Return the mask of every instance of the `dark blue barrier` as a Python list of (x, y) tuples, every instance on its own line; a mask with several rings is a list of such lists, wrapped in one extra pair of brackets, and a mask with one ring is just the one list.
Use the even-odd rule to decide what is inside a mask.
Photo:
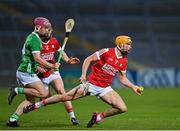
[[(165, 69), (148, 69), (135, 71), (131, 70), (128, 70), (127, 73), (128, 78), (134, 83), (138, 85), (140, 85), (148, 87), (176, 87), (180, 86), (180, 71), (179, 69), (167, 68)], [(118, 78), (116, 77), (113, 82), (113, 86), (117, 87), (120, 84), (116, 81), (118, 81)]]
[[(135, 84), (140, 85), (147, 87), (180, 87), (180, 69), (167, 68), (165, 69), (154, 69), (136, 70), (138, 71), (132, 70), (128, 70), (127, 72), (127, 76), (129, 80)], [(66, 89), (67, 88), (71, 88), (75, 86), (79, 83), (79, 78), (81, 75), (81, 71), (80, 69), (78, 70), (65, 70), (61, 71), (61, 75), (64, 81)], [(118, 87), (122, 86), (119, 81), (118, 77), (116, 76), (113, 81), (112, 87)]]

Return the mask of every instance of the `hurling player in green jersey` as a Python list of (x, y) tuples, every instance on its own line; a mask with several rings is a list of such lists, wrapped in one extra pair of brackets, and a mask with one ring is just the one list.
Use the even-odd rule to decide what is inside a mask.
[(19, 117), (23, 112), (22, 108), (30, 104), (34, 103), (35, 99), (35, 97), (38, 97), (43, 98), (48, 96), (48, 91), (45, 89), (43, 84), (36, 74), (36, 72), (38, 65), (40, 65), (45, 68), (52, 71), (59, 68), (59, 64), (58, 63), (52, 64), (41, 58), (42, 41), (41, 41), (40, 37), (45, 36), (47, 36), (52, 30), (51, 24), (49, 20), (45, 18), (41, 17), (38, 17), (34, 19), (33, 23), (34, 27), (34, 31), (29, 35), (27, 37), (24, 44), (22, 51), (22, 59), (17, 71), (16, 74), (17, 79), (19, 83), (23, 85), (23, 87), (10, 88), (10, 92), (8, 98), (8, 103), (11, 104), (14, 97), (19, 94), (24, 94), (26, 98), (18, 107), (14, 113), (12, 114), (7, 123), (8, 126), (19, 126), (18, 121)]

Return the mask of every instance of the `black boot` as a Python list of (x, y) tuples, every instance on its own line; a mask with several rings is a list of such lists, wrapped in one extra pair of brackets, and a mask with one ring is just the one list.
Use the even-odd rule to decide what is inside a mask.
[(9, 91), (10, 91), (8, 97), (8, 103), (10, 106), (14, 98), (17, 94), (15, 91), (15, 87), (11, 87)]
[(8, 120), (6, 124), (7, 126), (12, 127), (19, 127), (19, 125), (17, 121), (12, 121)]
[(79, 125), (81, 123), (75, 118), (71, 118), (71, 121), (73, 125)]

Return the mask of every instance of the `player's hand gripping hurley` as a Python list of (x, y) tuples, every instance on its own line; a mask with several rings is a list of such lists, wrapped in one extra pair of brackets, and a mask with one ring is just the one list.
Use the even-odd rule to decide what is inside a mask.
[(63, 52), (66, 45), (67, 41), (69, 37), (69, 35), (72, 30), (74, 26), (75, 22), (73, 19), (68, 19), (65, 23), (65, 27), (66, 35), (64, 39), (63, 45), (60, 51), (59, 58), (58, 56), (58, 61), (57, 62), (59, 63), (62, 57)]

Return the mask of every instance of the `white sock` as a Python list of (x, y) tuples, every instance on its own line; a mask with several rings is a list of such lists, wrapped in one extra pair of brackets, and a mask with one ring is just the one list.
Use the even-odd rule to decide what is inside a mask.
[(97, 122), (102, 120), (101, 115), (99, 113), (97, 116)]
[(69, 112), (70, 118), (75, 118), (74, 112)]
[(35, 104), (35, 108), (41, 108), (39, 107), (43, 106), (45, 105), (41, 102), (36, 102)]
[(14, 89), (17, 94), (18, 94), (18, 88), (17, 87)]
[(10, 120), (9, 118), (10, 122), (18, 121), (14, 118), (10, 118)]

